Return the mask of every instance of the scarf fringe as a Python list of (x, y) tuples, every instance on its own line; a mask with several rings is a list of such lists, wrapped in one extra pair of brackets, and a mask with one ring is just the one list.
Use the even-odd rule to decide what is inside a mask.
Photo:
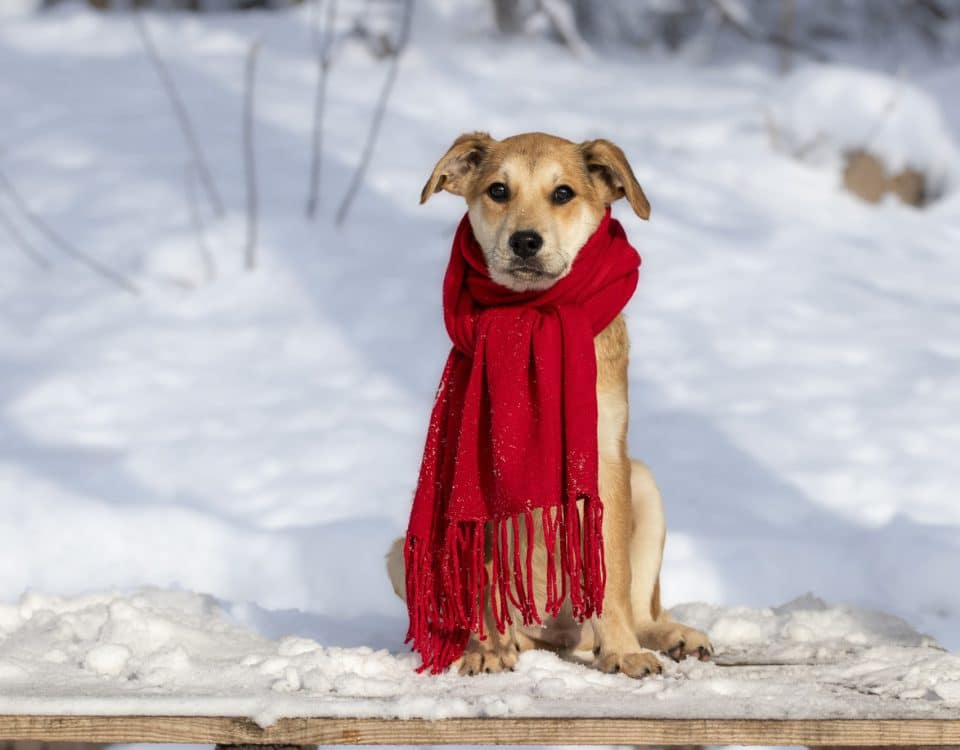
[[(513, 623), (511, 608), (519, 615), (524, 626), (543, 623), (534, 596), (533, 557), (536, 535), (533, 512), (529, 510), (509, 517), (492, 521), (491, 548), (492, 565), (489, 576), (484, 565), (486, 520), (451, 523), (445, 531), (443, 547), (435, 552), (427, 539), (408, 534), (405, 545), (406, 595), (410, 623), (405, 642), (421, 655), (423, 661), (417, 672), (441, 673), (462, 655), (472, 631), (485, 640), (485, 592), (489, 591), (493, 624), (501, 634)], [(564, 503), (542, 509), (542, 528), (546, 553), (546, 600), (542, 611), (555, 618), (569, 595), (573, 616), (579, 620), (601, 615), (606, 578), (602, 529), (603, 505), (599, 497), (571, 495)], [(578, 510), (578, 501), (583, 499), (583, 523)]]

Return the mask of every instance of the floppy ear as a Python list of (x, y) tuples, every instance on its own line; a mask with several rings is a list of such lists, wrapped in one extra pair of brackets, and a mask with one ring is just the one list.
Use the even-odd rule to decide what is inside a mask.
[(458, 137), (446, 154), (439, 160), (421, 193), (420, 204), (424, 203), (431, 195), (443, 189), (457, 195), (464, 195), (469, 180), (485, 156), (494, 140), (487, 133), (481, 132), (465, 133)]
[(650, 215), (650, 205), (630, 166), (624, 153), (620, 148), (608, 140), (598, 139), (579, 144), (587, 166), (590, 177), (595, 186), (608, 204), (625, 196), (634, 211), (641, 219), (648, 220)]

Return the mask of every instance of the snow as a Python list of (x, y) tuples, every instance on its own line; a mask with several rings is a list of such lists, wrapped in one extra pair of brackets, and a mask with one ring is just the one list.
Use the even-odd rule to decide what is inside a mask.
[(28, 13), (36, 10), (38, 4), (37, 0), (6, 0), (0, 7), (0, 18), (7, 17), (22, 16)]
[[(306, 708), (337, 679), (355, 710), (427, 716), (443, 697), (449, 712), (539, 711), (541, 694), (563, 709), (562, 684), (659, 695), (657, 706), (698, 696), (718, 712), (751, 684), (796, 688), (788, 670), (681, 665), (661, 681), (628, 684), (537, 653), (524, 656), (519, 672), (465, 684), (451, 676), (432, 683), (410, 673), (415, 660), (403, 650), (404, 610), (387, 583), (382, 555), (404, 528), (431, 402), (448, 344), (439, 315), (440, 281), (461, 202), (444, 194), (418, 207), (419, 190), (436, 160), (462, 130), (487, 129), (497, 136), (538, 128), (578, 139), (606, 136), (625, 148), (654, 208), (648, 224), (615, 207), (644, 260), (640, 288), (627, 313), (632, 342), (630, 451), (652, 465), (665, 496), (669, 531), (662, 584), (666, 604), (709, 601), (721, 609), (691, 609), (729, 650), (752, 640), (761, 659), (774, 644), (796, 660), (841, 658), (811, 637), (826, 631), (855, 656), (814, 667), (824, 686), (808, 706), (854, 684), (867, 691), (855, 708), (943, 712), (960, 690), (951, 659), (922, 644), (905, 645), (857, 612), (888, 611), (951, 649), (960, 648), (960, 591), (951, 581), (960, 555), (960, 506), (957, 502), (960, 395), (960, 196), (954, 190), (922, 212), (889, 201), (873, 208), (846, 194), (829, 166), (798, 162), (772, 147), (766, 117), (785, 85), (768, 64), (748, 58), (704, 64), (685, 57), (597, 50), (589, 62), (536, 38), (511, 47), (492, 40), (481, 3), (422, 2), (367, 181), (342, 229), (331, 220), (357, 160), (384, 66), (356, 40), (342, 40), (330, 79), (321, 215), (314, 224), (303, 219), (315, 74), (307, 8), (285, 13), (145, 16), (194, 121), (228, 212), (218, 220), (198, 197), (216, 273), (209, 282), (184, 195), (188, 152), (128, 16), (90, 13), (76, 6), (5, 19), (0, 28), (0, 66), (18, 73), (0, 78), (0, 166), (36, 212), (78, 247), (138, 283), (139, 299), (113, 287), (44, 242), (2, 194), (0, 208), (54, 265), (46, 272), (25, 256), (0, 224), (0, 505), (0, 601), (14, 603), (2, 613), (6, 650), (48, 616), (55, 629), (70, 620), (44, 591), (77, 608), (78, 652), (50, 633), (38, 661), (2, 657), (3, 682), (39, 668), (87, 679), (91, 712), (119, 691), (132, 701), (149, 681), (168, 711), (188, 709), (161, 691), (191, 685), (207, 709), (269, 718)], [(240, 138), (243, 56), (259, 38), (257, 125), (261, 207), (259, 268), (242, 270), (244, 203)], [(113, 599), (96, 591), (132, 591), (145, 584), (207, 592), (262, 637), (221, 626), (233, 645), (217, 658), (204, 636), (211, 599), (143, 593)], [(960, 64), (910, 70), (911, 85), (935, 98), (955, 143), (960, 135)], [(234, 705), (202, 690), (209, 657), (255, 681)], [(762, 609), (809, 592), (853, 608), (791, 617)], [(384, 693), (355, 703), (357, 675), (375, 679)], [(888, 668), (903, 676), (904, 691), (933, 691), (940, 698), (898, 698)], [(920, 133), (931, 121), (919, 106), (896, 117)], [(299, 654), (277, 651), (289, 636), (323, 644)], [(150, 614), (123, 619), (139, 595)], [(417, 690), (406, 704), (396, 685)], [(30, 697), (4, 688), (4, 701)]]
[(775, 143), (789, 153), (811, 159), (838, 161), (845, 152), (864, 150), (878, 156), (892, 175), (910, 167), (926, 176), (931, 194), (936, 197), (957, 183), (960, 173), (960, 156), (936, 99), (905, 78), (832, 65), (806, 68), (786, 78), (771, 102), (769, 112)]
[(542, 651), (524, 653), (515, 672), (464, 679), (453, 673), (434, 678), (415, 673), (416, 655), (366, 647), (343, 647), (297, 635), (271, 639), (248, 628), (242, 607), (190, 592), (143, 587), (132, 591), (57, 597), (29, 594), (0, 611), (0, 713), (107, 715), (224, 715), (248, 717), (265, 726), (282, 717), (325, 716), (417, 718), (571, 716), (810, 718), (960, 718), (960, 660), (895, 617), (847, 607), (830, 607), (809, 595), (772, 611), (685, 604), (675, 614), (707, 630), (719, 647), (716, 663), (667, 662), (664, 676), (638, 681), (619, 675), (606, 675), (582, 665), (589, 653), (567, 661)]

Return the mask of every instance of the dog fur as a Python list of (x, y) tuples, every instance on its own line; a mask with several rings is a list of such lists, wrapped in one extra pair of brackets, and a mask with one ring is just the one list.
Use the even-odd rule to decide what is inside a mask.
[[(640, 677), (663, 670), (655, 651), (679, 660), (689, 656), (708, 660), (714, 651), (705, 634), (672, 621), (661, 608), (659, 580), (665, 534), (662, 499), (651, 471), (641, 462), (630, 460), (626, 453), (628, 336), (623, 316), (619, 316), (596, 336), (598, 427), (599, 489), (604, 505), (603, 530), (607, 577), (603, 614), (585, 623), (575, 622), (567, 602), (557, 618), (545, 618), (543, 626), (511, 626), (501, 635), (495, 626), (488, 605), (485, 641), (473, 636), (458, 666), (462, 675), (513, 669), (521, 650), (544, 647), (560, 652), (590, 648), (597, 669)], [(577, 253), (599, 224), (608, 205), (624, 197), (638, 216), (648, 220), (651, 208), (621, 148), (604, 139), (577, 143), (542, 133), (522, 134), (498, 141), (483, 132), (460, 135), (435, 167), (421, 193), (421, 203), (442, 189), (465, 198), (473, 231), (484, 253), (492, 280), (514, 290), (546, 289), (569, 272)], [(536, 521), (534, 561), (536, 600), (545, 601), (545, 555), (541, 526)], [(403, 539), (396, 541), (387, 556), (388, 571), (395, 591), (404, 598)], [(528, 258), (511, 245), (521, 233), (535, 233), (542, 243)]]

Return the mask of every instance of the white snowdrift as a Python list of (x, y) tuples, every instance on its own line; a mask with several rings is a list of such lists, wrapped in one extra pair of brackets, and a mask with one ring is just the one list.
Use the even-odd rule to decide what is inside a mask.
[(960, 717), (960, 657), (948, 654), (896, 617), (844, 607), (830, 607), (810, 596), (776, 609), (722, 608), (699, 604), (686, 605), (676, 614), (708, 630), (718, 649), (717, 663), (667, 663), (664, 677), (635, 681), (621, 675), (606, 675), (546, 652), (525, 652), (515, 672), (466, 679), (450, 673), (436, 678), (415, 673), (416, 655), (324, 645), (300, 635), (271, 640), (242, 626), (236, 616), (244, 610), (192, 592), (144, 588), (127, 593), (101, 593), (69, 598), (27, 594), (15, 605), (0, 608), (0, 713), (126, 715), (225, 715), (249, 717), (264, 726), (282, 717), (315, 716), (414, 717), (525, 716), (746, 717), (760, 718), (901, 717)]
[(768, 109), (776, 143), (787, 152), (816, 160), (836, 157), (847, 151), (863, 149), (881, 158), (889, 173), (897, 173), (906, 168), (913, 168), (926, 176), (931, 193), (937, 196), (956, 184), (959, 160), (957, 150), (936, 100), (920, 88), (903, 79), (857, 69), (829, 66), (804, 69), (788, 77), (778, 89)]

